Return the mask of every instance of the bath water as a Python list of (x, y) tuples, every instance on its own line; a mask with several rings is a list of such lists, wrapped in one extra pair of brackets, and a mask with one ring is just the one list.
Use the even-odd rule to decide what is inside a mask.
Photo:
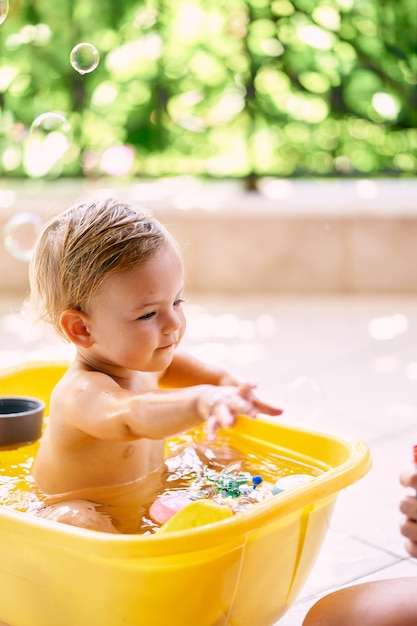
[[(266, 499), (279, 496), (273, 494), (272, 489), (277, 480), (290, 475), (300, 474), (314, 476), (320, 475), (324, 469), (312, 466), (273, 451), (270, 447), (260, 446), (253, 442), (228, 441), (227, 436), (219, 438), (216, 442), (207, 441), (201, 431), (197, 430), (172, 439), (167, 443), (164, 475), (160, 490), (155, 494), (155, 498), (145, 506), (141, 520), (135, 533), (153, 534), (160, 526), (149, 514), (149, 508), (156, 497), (163, 494), (183, 495), (195, 500), (203, 498), (228, 506), (235, 513), (243, 511)], [(20, 447), (17, 455), (16, 450), (0, 450), (0, 505), (25, 513), (42, 506), (42, 502), (36, 496), (31, 470), (39, 443)]]

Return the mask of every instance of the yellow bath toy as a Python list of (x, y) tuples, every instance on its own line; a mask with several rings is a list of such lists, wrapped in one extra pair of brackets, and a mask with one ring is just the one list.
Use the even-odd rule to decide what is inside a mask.
[[(140, 535), (117, 535), (73, 527), (32, 516), (0, 503), (0, 622), (14, 626), (87, 626), (95, 623), (106, 626), (272, 626), (282, 617), (297, 597), (318, 555), (329, 526), (332, 511), (339, 492), (366, 474), (370, 466), (369, 449), (358, 437), (334, 432), (316, 432), (275, 419), (251, 419), (241, 416), (235, 428), (218, 432), (219, 440), (245, 453), (249, 450), (291, 460), (318, 470), (314, 479), (277, 494), (243, 511), (231, 516), (210, 505), (197, 501), (171, 518), (163, 529), (153, 533)], [(47, 416), (50, 391), (65, 371), (65, 363), (33, 363), (0, 372), (0, 395), (21, 395), (37, 397), (45, 401)], [(14, 450), (0, 451), (0, 470), (2, 480), (29, 456), (36, 454), (36, 444)], [(214, 521), (213, 514), (217, 523), (202, 523), (202, 519)]]
[(209, 500), (202, 499), (192, 502), (176, 513), (166, 522), (165, 522), (157, 532), (171, 532), (199, 527), (233, 517), (232, 511), (226, 506), (219, 505)]

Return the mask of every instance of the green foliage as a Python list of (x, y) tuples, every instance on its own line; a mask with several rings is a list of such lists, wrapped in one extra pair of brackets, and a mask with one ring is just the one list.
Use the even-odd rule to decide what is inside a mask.
[[(188, 174), (215, 177), (240, 177), (252, 180), (260, 176), (417, 175), (417, 12), (413, 0), (179, 0), (58, 0), (10, 0), (9, 14), (0, 26), (0, 171), (3, 175), (40, 177), (122, 175), (149, 176)], [(70, 63), (71, 50), (82, 41), (94, 45), (101, 58), (95, 70), (80, 75)], [(50, 129), (30, 130), (37, 117), (49, 112), (65, 115), (71, 129), (51, 140)], [(59, 151), (50, 159), (43, 143), (47, 141)]]

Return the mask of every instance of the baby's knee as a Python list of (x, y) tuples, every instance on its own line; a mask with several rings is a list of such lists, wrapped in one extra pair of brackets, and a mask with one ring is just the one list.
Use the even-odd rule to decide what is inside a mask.
[(302, 626), (356, 626), (360, 625), (373, 626), (415, 626), (417, 622), (417, 601), (416, 597), (417, 577), (392, 579), (372, 581), (343, 588), (322, 598), (310, 609), (303, 622)]
[(352, 596), (352, 588), (345, 588), (329, 594), (318, 600), (309, 610), (301, 626), (357, 626), (359, 622), (356, 621), (356, 617), (354, 596)]
[(107, 513), (97, 511), (96, 504), (92, 502), (81, 500), (72, 500), (46, 506), (37, 512), (37, 516), (46, 519), (73, 526), (94, 530), (113, 533), (119, 533), (114, 526), (110, 517)]

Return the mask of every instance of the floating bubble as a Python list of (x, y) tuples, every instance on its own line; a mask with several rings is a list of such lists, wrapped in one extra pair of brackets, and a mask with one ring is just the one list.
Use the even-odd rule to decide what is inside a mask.
[(67, 119), (63, 114), (55, 112), (46, 112), (35, 118), (30, 128), (30, 135), (33, 137), (37, 136), (43, 138), (52, 132), (57, 132), (66, 136), (71, 132), (71, 127)]
[(89, 43), (78, 43), (72, 50), (70, 56), (70, 61), (73, 68), (81, 75), (94, 71), (98, 65), (99, 61), (99, 55), (95, 46)]
[(11, 217), (7, 222), (4, 228), (4, 242), (6, 250), (15, 258), (19, 260), (29, 262), (32, 256), (36, 241), (40, 233), (42, 226), (42, 220), (40, 216), (36, 214), (26, 212), (22, 212)]
[(0, 0), (0, 26), (4, 22), (8, 14), (9, 8), (9, 1), (7, 0)]
[(324, 392), (321, 386), (314, 380), (307, 377), (301, 377), (294, 380), (288, 387), (284, 396), (284, 406), (285, 414), (292, 418), (298, 419), (302, 421), (313, 421), (321, 416), (324, 406)]
[(53, 112), (48, 112), (40, 115), (34, 120), (30, 128), (28, 140), (26, 146), (24, 166), (29, 176), (38, 177), (48, 174), (57, 163), (64, 155), (70, 146), (72, 139), (72, 131), (71, 126), (65, 116), (59, 113)]

